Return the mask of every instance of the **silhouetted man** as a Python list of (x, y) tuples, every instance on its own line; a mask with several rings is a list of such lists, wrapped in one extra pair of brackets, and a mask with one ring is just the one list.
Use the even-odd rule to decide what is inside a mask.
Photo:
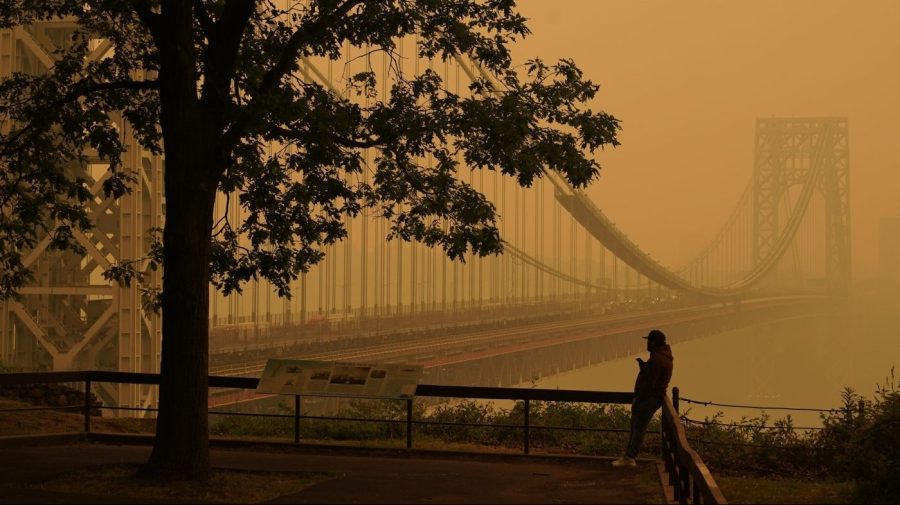
[(641, 445), (648, 425), (654, 414), (662, 405), (673, 371), (673, 356), (670, 346), (666, 344), (666, 338), (663, 332), (653, 329), (645, 338), (647, 342), (647, 351), (651, 354), (647, 362), (640, 358), (636, 358), (640, 369), (635, 385), (634, 398), (632, 403), (631, 432), (630, 439), (624, 456), (611, 464), (616, 467), (632, 467), (637, 466), (635, 460)]

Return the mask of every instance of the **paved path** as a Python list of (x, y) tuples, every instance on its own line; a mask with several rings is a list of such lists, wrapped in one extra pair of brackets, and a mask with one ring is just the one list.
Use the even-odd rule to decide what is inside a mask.
[[(661, 503), (662, 495), (655, 465), (649, 462), (641, 464), (637, 469), (617, 470), (611, 468), (608, 461), (595, 459), (501, 457), (470, 455), (443, 455), (411, 453), (304, 451), (229, 449), (212, 449), (212, 459), (214, 467), (246, 470), (326, 472), (335, 477), (296, 494), (279, 497), (274, 503)], [(149, 455), (149, 447), (92, 443), (78, 443), (73, 445), (0, 449), (0, 503), (121, 503), (115, 498), (45, 492), (26, 486), (90, 465), (143, 463)]]

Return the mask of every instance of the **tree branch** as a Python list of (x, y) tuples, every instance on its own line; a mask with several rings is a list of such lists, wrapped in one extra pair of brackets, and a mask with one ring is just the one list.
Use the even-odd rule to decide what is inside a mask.
[[(84, 89), (79, 93), (70, 93), (65, 96), (53, 104), (60, 105), (63, 103), (77, 99), (98, 91), (112, 90), (117, 89), (140, 90), (150, 90), (159, 88), (159, 82), (156, 80), (142, 80), (140, 81), (128, 80), (122, 81), (112, 81), (97, 83)], [(79, 84), (85, 82), (81, 81)]]
[(330, 13), (321, 17), (308, 25), (304, 25), (294, 32), (288, 41), (284, 51), (278, 61), (265, 75), (257, 91), (260, 94), (265, 94), (271, 91), (280, 80), (289, 70), (292, 63), (299, 57), (299, 51), (303, 46), (316, 39), (336, 21), (348, 13), (355, 7), (362, 4), (365, 0), (347, 0)]
[(160, 23), (161, 18), (160, 14), (153, 12), (149, 2), (149, 0), (131, 0), (131, 3), (139, 19), (147, 26), (155, 40), (158, 42), (163, 35)]
[(207, 70), (201, 99), (205, 102), (214, 102), (220, 107), (226, 107), (230, 102), (229, 96), (232, 81), (235, 76), (238, 53), (243, 41), (243, 35), (256, 8), (256, 0), (228, 0), (217, 22), (211, 19), (201, 0), (193, 0), (196, 10), (202, 10), (201, 24), (210, 28), (205, 28), (208, 44), (203, 56)]
[[(322, 132), (326, 135), (334, 142), (343, 147), (350, 148), (356, 148), (363, 149), (380, 147), (384, 145), (388, 142), (380, 137), (375, 138), (367, 137), (362, 139), (348, 138), (329, 132)], [(269, 131), (295, 140), (297, 136), (294, 131), (288, 128), (276, 126), (270, 126)]]
[(230, 150), (236, 144), (250, 120), (257, 112), (259, 97), (270, 93), (277, 84), (288, 72), (299, 56), (300, 49), (315, 40), (338, 20), (357, 6), (363, 4), (365, 0), (347, 0), (331, 12), (297, 29), (286, 43), (285, 48), (277, 62), (265, 74), (259, 86), (255, 91), (255, 97), (245, 106), (242, 115), (228, 128), (223, 137), (223, 143), (226, 150)]
[[(154, 80), (134, 81), (114, 81), (98, 83), (77, 91), (78, 86), (85, 84), (86, 80), (82, 80), (75, 84), (72, 90), (59, 99), (53, 101), (46, 105), (46, 109), (52, 109), (99, 91), (121, 89), (141, 90), (158, 89), (159, 85), (158, 81)], [(3, 147), (0, 151), (0, 160), (14, 152), (11, 146), (27, 132), (33, 128), (34, 122), (30, 121), (20, 129), (6, 138), (3, 143)]]

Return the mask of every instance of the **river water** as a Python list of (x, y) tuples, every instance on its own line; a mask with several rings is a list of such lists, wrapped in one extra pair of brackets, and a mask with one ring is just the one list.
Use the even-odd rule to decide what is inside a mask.
[[(834, 408), (841, 405), (841, 390), (850, 387), (869, 397), (900, 362), (900, 300), (866, 295), (847, 302), (846, 306), (827, 315), (779, 321), (751, 328), (746, 328), (673, 345), (675, 369), (671, 385), (679, 387), (682, 397), (703, 401), (732, 404), (818, 408)], [(540, 379), (533, 387), (548, 388), (620, 391), (631, 390), (638, 370), (633, 356), (602, 363), (592, 367)], [(752, 417), (761, 415), (761, 410), (692, 405), (683, 403), (681, 411), (690, 408), (689, 417), (701, 420), (721, 410), (726, 421), (739, 421), (743, 416)], [(796, 426), (821, 426), (821, 420), (817, 412), (790, 412)], [(766, 410), (772, 418), (783, 418), (789, 412)]]

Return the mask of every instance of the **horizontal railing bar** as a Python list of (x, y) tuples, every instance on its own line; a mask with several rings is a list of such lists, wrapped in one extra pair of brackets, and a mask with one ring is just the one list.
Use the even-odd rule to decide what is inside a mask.
[(544, 389), (522, 388), (481, 387), (469, 386), (419, 385), (416, 391), (416, 396), (433, 397), (483, 399), (496, 399), (550, 401), (605, 403), (631, 404), (633, 397), (633, 393), (627, 392), (614, 392)]
[(71, 382), (84, 382), (92, 372), (80, 371), (68, 371), (66, 372), (26, 372), (4, 373), (0, 374), (0, 385), (44, 384)]
[[(281, 414), (234, 412), (209, 410), (208, 414), (229, 416), (248, 417), (279, 418), (291, 419), (322, 420), (400, 424), (406, 423), (406, 420), (398, 419), (381, 419), (328, 416), (318, 416)], [(413, 424), (423, 426), (440, 426), (517, 429), (525, 429), (522, 425), (512, 424), (468, 423), (413, 420)], [(530, 425), (531, 429), (539, 430), (572, 431), (615, 433), (630, 433), (629, 429), (575, 427), (537, 425)], [(81, 404), (63, 407), (44, 407), (0, 409), (0, 413), (13, 412), (59, 410), (82, 408)], [(99, 405), (94, 408), (104, 410), (159, 412), (157, 408)], [(645, 433), (657, 436), (662, 432), (650, 430)]]
[[(566, 427), (556, 426), (552, 426), (532, 425), (529, 427), (533, 430), (538, 429), (550, 430), (569, 431), (600, 432), (605, 433), (630, 433), (631, 429), (601, 428)], [(653, 435), (657, 435), (661, 434), (661, 431), (653, 430), (649, 430), (644, 433), (646, 434)]]
[[(415, 397), (428, 397), (519, 400), (630, 404), (634, 394), (627, 392), (615, 392), (520, 388), (432, 385), (424, 384), (418, 386)], [(160, 374), (104, 371), (77, 371), (75, 372), (44, 372), (0, 374), (0, 385), (90, 381), (129, 384), (159, 385)], [(208, 384), (210, 388), (255, 389), (259, 382), (259, 378), (241, 377), (209, 376)]]
[(91, 371), (87, 373), (87, 379), (93, 382), (101, 382), (127, 384), (160, 385), (160, 375), (153, 373), (120, 372), (110, 371)]
[(734, 447), (741, 447), (763, 449), (772, 449), (792, 451), (813, 451), (818, 450), (814, 447), (793, 445), (775, 445), (753, 444), (734, 442), (726, 442), (706, 440), (701, 438), (689, 438), (689, 442), (694, 442), (706, 445), (712, 445)]
[(215, 376), (209, 376), (209, 387), (214, 388), (229, 388), (250, 389), (254, 389), (258, 386), (259, 380), (258, 378), (250, 377), (237, 377)]
[(84, 406), (79, 404), (80, 405), (58, 406), (36, 407), (8, 408), (0, 409), (0, 414), (5, 413), (21, 412), (40, 411), (65, 410), (71, 410), (76, 409), (80, 413)]
[(257, 413), (236, 412), (216, 411), (208, 411), (208, 414), (216, 415), (252, 417), (275, 418), (279, 418), (294, 419), (295, 415), (283, 414)]
[(156, 408), (144, 407), (137, 407), (117, 406), (113, 406), (98, 406), (97, 408), (105, 410), (113, 410), (130, 411), (153, 412), (157, 412), (160, 410)]
[(302, 415), (297, 417), (301, 419), (314, 420), (347, 421), (354, 422), (384, 423), (389, 424), (405, 424), (408, 422), (404, 419), (384, 419), (362, 418), (356, 418), (332, 416), (306, 416)]

